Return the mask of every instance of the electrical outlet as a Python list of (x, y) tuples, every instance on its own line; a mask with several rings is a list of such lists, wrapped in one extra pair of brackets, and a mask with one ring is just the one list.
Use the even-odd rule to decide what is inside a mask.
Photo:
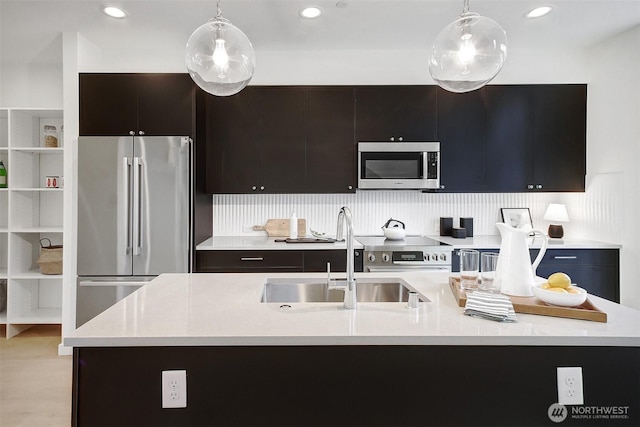
[(162, 371), (162, 408), (187, 408), (187, 393), (186, 370), (172, 370), (170, 371)]
[(558, 403), (564, 405), (584, 405), (582, 368), (580, 367), (557, 367)]

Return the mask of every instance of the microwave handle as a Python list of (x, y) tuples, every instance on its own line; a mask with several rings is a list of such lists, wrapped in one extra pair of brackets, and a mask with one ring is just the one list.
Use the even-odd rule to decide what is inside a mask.
[(422, 174), (420, 177), (421, 179), (425, 179), (428, 175), (428, 152), (424, 151), (422, 153), (422, 163), (423, 165), (422, 170)]

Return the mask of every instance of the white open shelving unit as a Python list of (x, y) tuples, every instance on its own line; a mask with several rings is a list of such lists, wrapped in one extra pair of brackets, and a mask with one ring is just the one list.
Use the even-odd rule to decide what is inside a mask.
[(44, 147), (44, 125), (54, 125), (59, 131), (63, 123), (63, 111), (54, 109), (0, 108), (0, 158), (8, 171), (8, 188), (0, 190), (0, 280), (7, 280), (6, 306), (0, 312), (0, 324), (6, 324), (7, 339), (35, 324), (60, 324), (62, 320), (62, 296), (63, 276), (42, 274), (37, 263), (40, 253), (40, 240), (47, 237), (55, 246), (63, 243), (63, 188), (46, 188), (44, 179), (48, 176), (62, 177), (64, 170), (64, 159), (61, 136), (58, 137), (58, 148)]

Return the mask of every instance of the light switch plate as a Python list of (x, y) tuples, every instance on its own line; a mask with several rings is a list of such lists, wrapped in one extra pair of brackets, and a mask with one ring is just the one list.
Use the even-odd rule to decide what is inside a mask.
[(162, 408), (187, 408), (187, 393), (186, 370), (171, 370), (169, 371), (162, 371)]
[(564, 405), (584, 405), (582, 368), (580, 367), (557, 367), (558, 403)]

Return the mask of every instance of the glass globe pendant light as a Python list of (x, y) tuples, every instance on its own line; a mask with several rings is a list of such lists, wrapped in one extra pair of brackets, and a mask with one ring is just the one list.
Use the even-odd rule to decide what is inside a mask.
[(186, 63), (189, 74), (196, 84), (208, 93), (218, 96), (229, 96), (237, 93), (244, 89), (253, 77), (255, 65), (255, 54), (252, 44), (245, 34), (223, 17), (220, 7), (220, 1), (217, 1), (217, 15), (195, 30), (188, 40), (186, 47)]
[(436, 83), (443, 88), (451, 92), (461, 93), (475, 90), (485, 85), (499, 73), (507, 56), (507, 40), (506, 33), (499, 24), (491, 19), (469, 11), (469, 0), (465, 0), (462, 14), (458, 18), (439, 33), (434, 42), (429, 62), (429, 72)]

